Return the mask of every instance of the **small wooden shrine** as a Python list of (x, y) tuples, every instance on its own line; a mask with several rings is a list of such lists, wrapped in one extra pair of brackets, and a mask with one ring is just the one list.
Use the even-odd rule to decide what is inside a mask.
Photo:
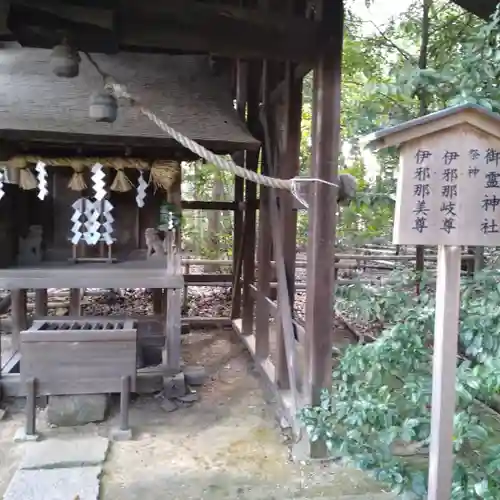
[[(83, 393), (96, 390), (100, 384), (120, 389), (120, 362), (125, 363), (123, 377), (130, 377), (129, 387), (139, 392), (144, 385), (130, 373), (130, 350), (125, 358), (119, 348), (109, 350), (108, 369), (106, 364), (94, 367), (95, 383), (85, 386), (58, 382), (52, 374), (59, 360), (53, 357), (54, 351), (71, 356), (71, 339), (95, 339), (94, 348), (100, 351), (105, 340), (130, 343), (134, 330), (137, 335), (137, 349), (141, 348), (141, 324), (149, 333), (153, 319), (161, 327), (162, 364), (155, 369), (165, 383), (180, 370), (181, 292), (184, 284), (179, 250), (181, 162), (194, 157), (131, 107), (121, 105), (115, 122), (96, 121), (88, 115), (94, 92), (102, 92), (103, 80), (88, 60), (81, 60), (78, 78), (64, 79), (54, 75), (49, 61), (50, 51), (43, 49), (24, 49), (12, 44), (1, 51), (0, 76), (3, 91), (0, 97), (0, 148), (4, 170), (0, 184), (0, 233), (3, 244), (0, 250), (0, 287), (12, 290), (13, 343), (16, 354), (2, 375), (4, 390), (10, 394), (25, 394), (27, 381), (23, 374), (23, 352), (29, 353), (29, 376), (40, 381), (38, 394)], [(199, 143), (219, 153), (258, 148), (260, 143), (251, 136), (233, 107), (230, 76), (223, 72), (213, 73), (207, 56), (144, 55), (122, 53), (112, 56), (96, 55), (95, 59), (105, 71), (121, 81), (130, 82), (130, 90), (169, 119), (169, 123)], [(85, 288), (149, 288), (160, 298), (154, 317), (113, 319), (117, 326), (106, 318), (81, 318), (80, 290)], [(47, 288), (71, 288), (71, 316), (58, 323), (47, 317)], [(26, 289), (36, 290), (35, 329), (31, 328), (26, 313)], [(68, 350), (53, 345), (56, 336), (68, 343)], [(103, 359), (93, 355), (89, 341), (84, 360)], [(94, 330), (109, 332), (97, 340)], [(37, 359), (32, 350), (34, 341), (41, 358)], [(111, 371), (118, 377), (107, 384)], [(15, 371), (20, 359), (21, 375)]]

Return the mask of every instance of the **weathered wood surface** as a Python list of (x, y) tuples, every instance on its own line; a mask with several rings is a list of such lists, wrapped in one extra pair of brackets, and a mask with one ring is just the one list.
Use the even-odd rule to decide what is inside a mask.
[(60, 30), (71, 32), (72, 38), (80, 50), (113, 53), (119, 50), (181, 52), (210, 53), (227, 57), (292, 59), (299, 61), (313, 61), (325, 38), (316, 23), (296, 16), (266, 13), (259, 10), (190, 0), (179, 2), (157, 2), (150, 0), (139, 2), (129, 0), (120, 2), (119, 7), (114, 9), (109, 5), (78, 6), (58, 3), (38, 2), (31, 0), (14, 0), (8, 16), (8, 27), (23, 44), (47, 48), (51, 48), (59, 42), (58, 34)]
[[(118, 393), (121, 389), (121, 377), (130, 375), (133, 391), (135, 387), (137, 349), (137, 332), (131, 320), (121, 324), (123, 328), (101, 329), (43, 330), (44, 325), (52, 326), (56, 324), (62, 325), (68, 321), (51, 319), (50, 322), (42, 321), (35, 321), (32, 328), (21, 333), (21, 393), (30, 377), (37, 380), (37, 395), (89, 394), (98, 393)], [(101, 320), (100, 323), (107, 327), (111, 320)], [(79, 323), (84, 327), (90, 322), (86, 319)]]
[(129, 261), (110, 264), (102, 263), (91, 263), (71, 264), (64, 262), (47, 262), (33, 268), (19, 267), (0, 270), (0, 288), (15, 290), (21, 287), (37, 289), (42, 288), (184, 288), (184, 279), (182, 274), (175, 275), (168, 273), (163, 261)]

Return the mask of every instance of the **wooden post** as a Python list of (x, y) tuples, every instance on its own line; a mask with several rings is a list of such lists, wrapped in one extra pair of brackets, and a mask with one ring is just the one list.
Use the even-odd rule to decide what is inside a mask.
[[(233, 275), (232, 306), (231, 317), (234, 319), (241, 317), (241, 280), (242, 260), (244, 231), (243, 230), (243, 211), (240, 205), (243, 201), (244, 197), (244, 181), (240, 176), (235, 176), (234, 191), (234, 200), (238, 206), (233, 213), (234, 220), (233, 225)], [(239, 59), (236, 63), (236, 110), (240, 118), (245, 122), (246, 99), (247, 101), (247, 65)], [(233, 160), (239, 165), (244, 165), (245, 161), (245, 153), (243, 151), (233, 154)]]
[(48, 312), (48, 298), (47, 289), (36, 289), (35, 292), (35, 315), (38, 317), (42, 317), (47, 316)]
[[(323, 183), (312, 183), (310, 191), (312, 195), (309, 201), (309, 226), (307, 260), (307, 294), (305, 331), (306, 365), (306, 373), (304, 383), (305, 404), (319, 405), (322, 389), (331, 389), (332, 359), (333, 296), (334, 284), (333, 270), (337, 203), (336, 198), (337, 190)], [(313, 153), (311, 176), (335, 183), (338, 175), (338, 160), (340, 149), (340, 100), (344, 10), (342, 2), (328, 2), (324, 0), (320, 5), (322, 23), (332, 31), (332, 39), (328, 48), (322, 55), (315, 69), (314, 81), (314, 116)], [(311, 456), (318, 457), (326, 456), (326, 448), (322, 442), (311, 443)]]
[(453, 434), (454, 424), (456, 371), (459, 318), (460, 280), (461, 252), (460, 247), (439, 245), (438, 251), (435, 327), (434, 336), (432, 400), (431, 439), (429, 462), (428, 500), (442, 500), (449, 499), (451, 495), (452, 475), (454, 459), (453, 454)]
[[(183, 289), (183, 306), (184, 311), (187, 311), (188, 305), (188, 286), (186, 282)], [(185, 274), (188, 275), (190, 274), (190, 266), (189, 264), (185, 264)]]
[[(269, 295), (270, 289), (271, 273), (274, 272), (271, 262), (272, 256), (272, 239), (269, 202), (270, 190), (263, 186), (259, 186), (259, 230), (257, 260), (258, 269), (257, 272), (257, 288), (259, 293), (256, 302), (256, 309), (255, 313), (256, 319), (255, 324), (256, 346), (255, 344), (256, 356), (261, 359), (265, 359), (269, 356), (270, 346), (270, 327), (269, 323), (270, 309), (268, 302), (266, 299)], [(270, 86), (269, 64), (266, 60), (263, 65), (262, 84), (264, 107), (267, 105)], [(261, 172), (265, 175), (269, 175), (270, 171), (269, 166), (273, 158), (268, 158), (273, 146), (272, 144), (265, 144), (263, 151), (263, 159)], [(264, 137), (264, 143), (271, 139), (268, 137)]]
[(36, 435), (36, 379), (31, 377), (26, 380), (26, 406), (25, 411), (26, 419), (25, 430), (26, 436), (32, 436)]
[[(170, 369), (177, 373), (181, 368), (181, 312), (182, 306), (181, 289), (172, 289), (168, 288), (164, 296), (165, 305), (164, 307), (165, 329), (166, 338), (162, 357), (163, 363)], [(167, 273), (174, 274), (182, 274), (182, 266), (180, 254), (170, 244), (167, 256)]]
[(153, 314), (156, 315), (161, 315), (163, 312), (163, 289), (153, 289), (152, 291), (153, 309)]
[(25, 289), (13, 289), (11, 292), (12, 332), (12, 347), (15, 352), (20, 349), (20, 332), (27, 328), (27, 295)]
[(120, 405), (120, 420), (119, 429), (122, 431), (127, 431), (129, 428), (129, 413), (130, 395), (130, 391), (131, 385), (129, 376), (123, 376), (121, 379)]
[(77, 288), (71, 288), (69, 292), (69, 297), (70, 301), (69, 308), (69, 314), (72, 316), (81, 316), (81, 289)]
[(477, 246), (475, 247), (474, 248), (474, 273), (478, 273), (479, 272), (484, 268), (485, 264), (484, 247), (482, 246)]
[[(243, 284), (242, 299), (243, 303), (242, 324), (242, 330), (244, 334), (252, 334), (254, 325), (254, 310), (255, 300), (250, 286), (253, 285), (255, 278), (255, 257), (256, 235), (256, 209), (257, 187), (254, 182), (245, 182), (245, 198), (246, 202), (244, 227), (245, 235), (245, 242), (243, 258)], [(259, 136), (260, 129), (259, 118), (261, 62), (249, 62), (248, 89), (248, 98), (247, 121), (249, 129), (254, 135)], [(258, 167), (259, 151), (246, 151), (246, 168), (253, 171), (257, 171)]]
[[(299, 169), (300, 141), (301, 131), (302, 95), (302, 80), (294, 78), (295, 66), (287, 62), (285, 73), (286, 86), (285, 90), (284, 135), (284, 149), (280, 158), (279, 178), (291, 178), (298, 175)], [(293, 196), (288, 192), (282, 190), (279, 194), (281, 222), (283, 229), (283, 253), (290, 305), (293, 317), (295, 293), (296, 237), (297, 231), (297, 211), (293, 209), (294, 205)], [(277, 380), (280, 387), (285, 388), (289, 387), (287, 364), (283, 326), (281, 322), (277, 322), (277, 347), (276, 366)], [(292, 323), (292, 328), (295, 338), (297, 333), (295, 327)]]

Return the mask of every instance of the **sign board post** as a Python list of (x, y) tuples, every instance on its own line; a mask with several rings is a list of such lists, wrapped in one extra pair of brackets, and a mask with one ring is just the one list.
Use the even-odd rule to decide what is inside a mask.
[(461, 246), (500, 246), (500, 116), (477, 106), (467, 105), (447, 109), (373, 134), (364, 139), (364, 143), (378, 149), (396, 145), (400, 147), (400, 160), (393, 239), (394, 244), (438, 246), (436, 305), (433, 354), (431, 436), (428, 485), (428, 500), (450, 500), (454, 459), (453, 450), (454, 417), (456, 405), (455, 391), (460, 299)]

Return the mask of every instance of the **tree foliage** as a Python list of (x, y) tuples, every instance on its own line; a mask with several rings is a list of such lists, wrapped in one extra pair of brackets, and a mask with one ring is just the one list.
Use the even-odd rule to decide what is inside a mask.
[[(379, 170), (369, 179), (369, 163), (358, 148), (357, 137), (377, 129), (400, 123), (425, 113), (464, 103), (475, 103), (500, 112), (499, 74), (500, 70), (499, 33), (500, 14), (498, 9), (486, 23), (451, 3), (438, 0), (416, 0), (397, 18), (366, 33), (365, 22), (351, 11), (346, 22), (342, 104), (342, 140), (352, 147), (341, 164), (359, 178), (361, 188), (357, 202), (341, 213), (340, 237), (352, 242), (388, 234), (392, 227), (392, 200), (397, 172), (397, 157), (394, 151), (385, 151), (377, 156)], [(434, 290), (423, 283), (420, 296), (413, 296), (414, 275), (399, 272), (383, 287), (369, 287), (360, 284), (338, 290), (337, 309), (382, 330), (376, 342), (348, 347), (336, 362), (332, 393), (325, 392), (320, 407), (304, 409), (302, 418), (311, 437), (324, 439), (332, 452), (348, 458), (410, 498), (426, 498), (431, 401), (431, 363), (435, 309)], [(490, 269), (462, 284), (460, 319), (460, 357), (456, 384), (457, 398), (454, 438), (455, 457), (452, 500), (500, 499), (500, 419), (487, 406), (499, 407), (500, 363), (497, 358), (500, 345), (500, 274)]]
[[(420, 297), (409, 293), (414, 278), (411, 274), (397, 272), (386, 286), (374, 288), (359, 284), (347, 288), (338, 299), (338, 307), (343, 311), (382, 325), (382, 331), (375, 342), (362, 345), (349, 346), (340, 358), (333, 376), (333, 392), (324, 394), (321, 405), (316, 408), (306, 408), (301, 416), (311, 437), (324, 439), (332, 453), (347, 457), (360, 467), (371, 472), (380, 480), (389, 484), (399, 493), (413, 498), (424, 499), (427, 493), (428, 446), (430, 437), (430, 423), (432, 376), (432, 343), (435, 309), (434, 292), (424, 286)], [(489, 268), (472, 281), (463, 281), (460, 316), (460, 347), (469, 357), (460, 359), (456, 381), (457, 405), (455, 417), (454, 446), (455, 458), (452, 500), (500, 499), (500, 418), (483, 403), (498, 407), (498, 394), (500, 390), (500, 363), (496, 356), (500, 340), (500, 273)]]

